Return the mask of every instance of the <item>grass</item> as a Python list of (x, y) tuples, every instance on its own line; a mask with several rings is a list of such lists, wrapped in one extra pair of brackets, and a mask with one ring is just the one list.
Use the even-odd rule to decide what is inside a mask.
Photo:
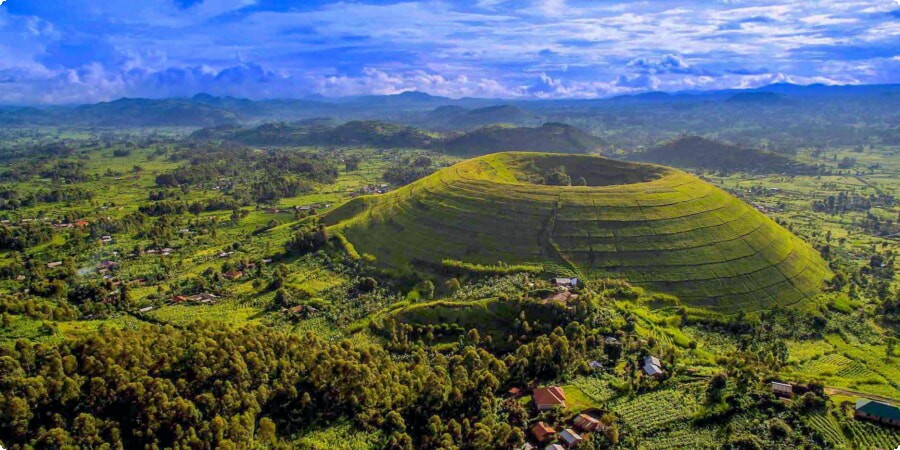
[[(795, 304), (818, 292), (830, 274), (821, 258), (812, 248), (751, 207), (714, 186), (686, 173), (657, 166), (633, 164), (586, 156), (519, 153), (501, 153), (464, 161), (386, 195), (355, 199), (324, 216), (327, 223), (349, 240), (357, 252), (374, 255), (379, 263), (390, 268), (411, 270), (410, 261), (425, 261), (436, 266), (447, 259), (485, 265), (507, 264), (558, 265), (587, 278), (620, 277), (647, 288), (676, 295), (686, 303), (728, 313)], [(547, 165), (564, 165), (583, 174), (591, 186), (551, 186), (531, 184), (535, 168)]]

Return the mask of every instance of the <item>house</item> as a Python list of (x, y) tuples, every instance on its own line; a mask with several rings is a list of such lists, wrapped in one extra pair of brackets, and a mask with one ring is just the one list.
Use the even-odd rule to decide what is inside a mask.
[(232, 270), (224, 273), (223, 276), (229, 280), (234, 281), (242, 277), (244, 272), (240, 271), (236, 271)]
[(534, 403), (538, 411), (543, 411), (559, 407), (566, 407), (566, 400), (564, 392), (562, 388), (557, 386), (552, 386), (550, 387), (546, 387), (534, 389), (533, 394)]
[(282, 312), (289, 315), (299, 315), (312, 309), (304, 305), (299, 305), (288, 308), (282, 308)]
[(60, 266), (64, 263), (60, 261), (54, 261), (56, 262), (51, 262), (46, 264), (46, 267), (52, 269)]
[(560, 440), (564, 443), (566, 447), (571, 448), (575, 447), (585, 439), (571, 429), (564, 429), (559, 435)]
[(579, 296), (570, 292), (571, 291), (566, 290), (557, 293), (546, 298), (544, 300), (545, 303), (556, 303), (565, 304), (572, 301), (576, 300)]
[(854, 417), (857, 419), (863, 419), (894, 426), (900, 428), (900, 408), (887, 403), (866, 399), (858, 399), (855, 405), (855, 410)]
[(582, 431), (587, 432), (597, 431), (595, 430), (601, 429), (602, 425), (599, 420), (585, 413), (582, 413), (575, 417), (574, 422), (575, 426)]
[(771, 385), (773, 392), (776, 396), (790, 398), (793, 392), (793, 388), (790, 384), (773, 381)]
[(661, 368), (661, 363), (659, 359), (653, 356), (648, 356), (644, 358), (644, 364), (643, 369), (646, 375), (656, 377), (662, 376), (664, 372)]
[(197, 303), (212, 304), (216, 303), (217, 298), (219, 298), (214, 295), (209, 293), (202, 293), (187, 297), (188, 301)]
[(557, 287), (566, 287), (564, 288), (576, 287), (578, 283), (578, 278), (565, 278), (561, 277), (559, 278), (553, 278), (553, 284)]
[(545, 422), (541, 421), (535, 424), (530, 430), (531, 433), (537, 442), (542, 443), (549, 441), (556, 433), (556, 430), (545, 423)]
[(597, 371), (601, 371), (603, 368), (603, 364), (598, 361), (594, 360), (589, 363), (589, 366), (592, 370)]

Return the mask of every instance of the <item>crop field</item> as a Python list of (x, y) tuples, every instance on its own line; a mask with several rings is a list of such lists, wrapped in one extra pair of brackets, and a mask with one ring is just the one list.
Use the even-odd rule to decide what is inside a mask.
[[(345, 236), (359, 252), (374, 255), (382, 265), (409, 270), (409, 261), (422, 260), (437, 264), (445, 258), (480, 264), (509, 263), (557, 264), (589, 278), (619, 277), (655, 290), (675, 294), (684, 302), (726, 313), (797, 304), (820, 290), (829, 272), (820, 257), (808, 245), (741, 201), (695, 177), (659, 166), (637, 165), (593, 157), (514, 153), (491, 155), (460, 163), (385, 196), (353, 200), (324, 218), (334, 230)], [(592, 185), (563, 187), (529, 184), (531, 163), (547, 165), (546, 157), (585, 172)]]
[(576, 388), (585, 396), (591, 400), (595, 405), (601, 406), (614, 399), (619, 394), (610, 386), (608, 381), (599, 378), (582, 376), (574, 379), (566, 387), (566, 392), (570, 391), (568, 386)]
[(848, 421), (844, 428), (846, 437), (850, 441), (853, 448), (860, 449), (877, 449), (875, 448), (889, 449), (896, 448), (900, 443), (900, 432), (895, 428), (869, 423), (862, 421)]
[(865, 393), (893, 398), (900, 398), (900, 384), (898, 384), (898, 368), (894, 358), (886, 358), (885, 346), (859, 343), (850, 344), (840, 335), (833, 334), (825, 336), (825, 340), (788, 344), (792, 366), (785, 367), (785, 377), (792, 378), (811, 379), (815, 378), (826, 380), (829, 385), (846, 388)]
[(672, 389), (667, 389), (653, 392), (633, 398), (624, 398), (611, 402), (610, 408), (626, 422), (634, 427), (642, 433), (648, 433), (691, 418), (698, 410), (700, 406), (697, 389), (701, 386), (687, 385)]
[(719, 448), (716, 429), (714, 428), (699, 428), (686, 426), (671, 431), (661, 432), (645, 438), (641, 440), (642, 447), (652, 450), (698, 449), (710, 449)]

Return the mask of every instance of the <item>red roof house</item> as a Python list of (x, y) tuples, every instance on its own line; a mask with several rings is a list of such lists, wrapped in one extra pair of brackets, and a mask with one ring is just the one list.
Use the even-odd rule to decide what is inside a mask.
[(544, 422), (540, 421), (533, 426), (530, 430), (531, 433), (538, 442), (541, 443), (548, 441), (556, 432), (556, 430), (548, 425)]
[(538, 411), (543, 411), (555, 408), (556, 407), (566, 407), (566, 400), (564, 392), (562, 388), (557, 386), (538, 388), (533, 391), (533, 400)]

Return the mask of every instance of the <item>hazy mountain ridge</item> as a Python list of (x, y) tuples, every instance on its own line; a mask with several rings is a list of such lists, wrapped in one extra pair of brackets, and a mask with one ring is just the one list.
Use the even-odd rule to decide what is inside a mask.
[(566, 153), (587, 153), (598, 150), (604, 146), (603, 140), (573, 126), (557, 123), (548, 123), (538, 127), (516, 127), (508, 125), (491, 125), (467, 132), (443, 134), (425, 131), (417, 128), (380, 121), (352, 121), (340, 125), (269, 123), (251, 128), (245, 128), (228, 125), (201, 129), (191, 134), (191, 139), (235, 142), (246, 145), (265, 146), (364, 146), (380, 148), (426, 148), (464, 155), (473, 155), (512, 150), (540, 151)]
[(743, 100), (761, 100), (767, 104), (778, 98), (799, 108), (819, 102), (846, 102), (863, 103), (874, 98), (889, 102), (900, 98), (900, 85), (876, 85), (842, 86), (774, 84), (755, 89), (710, 91), (692, 91), (671, 93), (653, 92), (599, 99), (513, 100), (477, 98), (452, 99), (419, 92), (406, 92), (394, 95), (378, 95), (338, 98), (316, 96), (309, 99), (285, 99), (255, 100), (199, 94), (191, 98), (148, 99), (128, 98), (88, 105), (36, 107), (0, 107), (0, 125), (107, 126), (170, 126), (203, 127), (234, 123), (251, 123), (270, 120), (296, 121), (316, 117), (331, 117), (345, 121), (377, 118), (424, 128), (447, 130), (466, 130), (498, 123), (534, 126), (543, 121), (562, 121), (571, 116), (608, 110), (617, 114), (623, 108), (650, 108), (665, 105), (700, 108), (738, 107), (747, 106)]
[(815, 174), (820, 170), (815, 167), (801, 163), (787, 156), (768, 151), (742, 147), (697, 136), (685, 136), (631, 155), (628, 159), (644, 162), (649, 162), (683, 168), (714, 170), (729, 172), (787, 173), (796, 174)]

